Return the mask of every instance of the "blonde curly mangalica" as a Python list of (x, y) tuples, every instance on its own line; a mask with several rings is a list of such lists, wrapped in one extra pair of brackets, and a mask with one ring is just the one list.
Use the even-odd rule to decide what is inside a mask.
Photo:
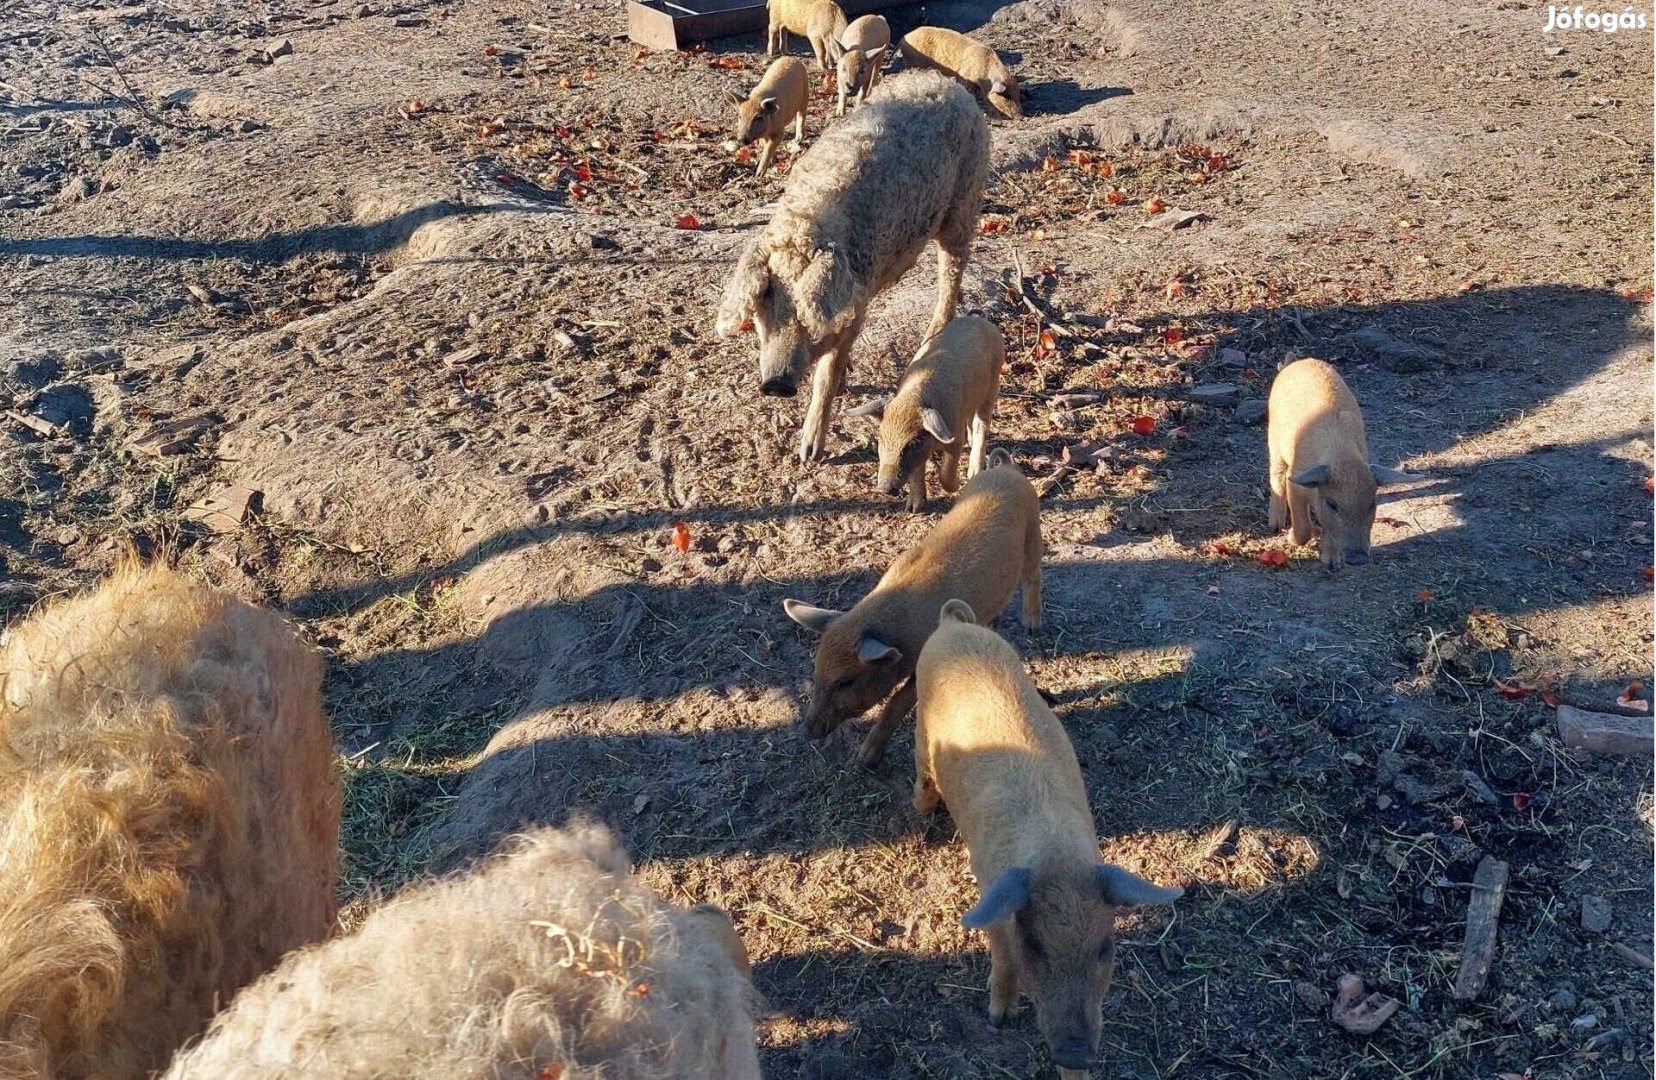
[(628, 860), (607, 828), (580, 821), (565, 829), (543, 829), (512, 840), (506, 850), (470, 873), (418, 886), (371, 914), (354, 934), (297, 953), (237, 998), (200, 1044), (178, 1056), (166, 1080), (305, 1078), (314, 1080), (641, 1080), (758, 1080), (753, 1026), (754, 1001), (744, 948), (722, 910), (706, 906), (684, 910), (666, 904), (629, 872)]
[(240, 988), (273, 966), (286, 951), (325, 936), (334, 925), (339, 795), (329, 732), (321, 710), (321, 662), (283, 619), (196, 584), (165, 568), (130, 565), (88, 595), (58, 603), (14, 628), (0, 659), (0, 1077), (115, 1080), (150, 1076)]

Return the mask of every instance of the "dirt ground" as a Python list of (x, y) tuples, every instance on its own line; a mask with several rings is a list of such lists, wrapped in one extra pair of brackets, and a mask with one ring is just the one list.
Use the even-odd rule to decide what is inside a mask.
[[(759, 34), (678, 56), (632, 46), (616, 3), (151, 0), (131, 6), (0, 0), (0, 498), (1, 616), (94, 580), (132, 545), (294, 615), (330, 656), (328, 691), (348, 785), (345, 896), (352, 919), (420, 873), (462, 866), (511, 829), (587, 809), (621, 830), (649, 880), (673, 899), (722, 903), (737, 920), (774, 1013), (760, 1034), (769, 1076), (998, 1077), (1049, 1069), (1031, 1020), (987, 1031), (984, 944), (957, 921), (976, 893), (948, 818), (911, 810), (906, 733), (876, 772), (851, 763), (856, 730), (810, 745), (794, 730), (814, 644), (781, 615), (783, 596), (847, 607), (946, 504), (915, 517), (873, 491), (872, 427), (837, 416), (827, 463), (807, 468), (790, 456), (803, 404), (758, 397), (754, 339), (717, 342), (710, 324), (722, 281), (788, 175), (755, 182), (729, 149), (723, 92), (757, 78)], [(1048, 626), (1033, 636), (1002, 620), (1076, 742), (1107, 857), (1188, 892), (1174, 909), (1127, 916), (1097, 1074), (1106, 1077), (1650, 1077), (1652, 978), (1613, 947), (1652, 953), (1651, 765), (1563, 749), (1550, 702), (1610, 711), (1630, 681), (1652, 682), (1651, 30), (1545, 32), (1546, 5), (1512, 0), (1352, 3), (980, 0), (897, 9), (898, 33), (924, 20), (973, 31), (1012, 60), (1028, 87), (1029, 118), (993, 125), (995, 173), (963, 303), (1004, 326), (1011, 355), (995, 435), (1043, 485)], [(1263, 429), (1251, 422), (1277, 363), (1302, 354), (1335, 361), (1365, 406), (1373, 451), (1426, 477), (1384, 493), (1371, 564), (1332, 575), (1265, 529)], [(846, 405), (890, 387), (930, 313), (931, 255), (871, 309)], [(1488, 854), (1512, 868), (1490, 984), (1474, 1002), (1453, 999), (1473, 868)], [(1349, 1036), (1328, 1022), (1327, 995), (1346, 972), (1405, 1005), (1376, 1036)], [(262, 510), (241, 527), (192, 521), (189, 507), (228, 484), (262, 492)], [(1206, 218), (1176, 231), (1145, 225), (1156, 201)], [(819, 75), (806, 141), (830, 118), (832, 96)]]

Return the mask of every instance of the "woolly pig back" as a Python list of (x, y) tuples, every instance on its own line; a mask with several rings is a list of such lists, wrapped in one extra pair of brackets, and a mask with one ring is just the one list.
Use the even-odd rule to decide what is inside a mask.
[(630, 872), (613, 835), (601, 826), (579, 823), (566, 829), (538, 829), (465, 875), (420, 886), (373, 913), (354, 934), (296, 954), (237, 999), (201, 1044), (179, 1057), (169, 1080), (306, 1076), (310, 1080), (366, 1080), (391, 1075), (407, 1080), (529, 1080), (554, 1074), (565, 1080), (660, 1080), (697, 1077), (757, 1080), (758, 1070), (752, 1027), (753, 1000), (738, 942), (723, 915), (668, 906)]
[(766, 236), (771, 251), (788, 254), (782, 263), (808, 266), (812, 253), (830, 243), (844, 253), (848, 269), (870, 297), (914, 264), (938, 221), (947, 211), (963, 207), (976, 220), (988, 163), (988, 127), (970, 95), (951, 80), (933, 72), (902, 73), (879, 83), (862, 109), (830, 127), (796, 163)]
[(92, 594), (55, 605), (15, 628), (0, 661), (0, 1032), (0, 1076), (145, 1077), (206, 1024), (214, 1009), (288, 950), (323, 936), (332, 926), (339, 804), (328, 732), (320, 710), (320, 663), (281, 619), (194, 584), (166, 569), (127, 567)]

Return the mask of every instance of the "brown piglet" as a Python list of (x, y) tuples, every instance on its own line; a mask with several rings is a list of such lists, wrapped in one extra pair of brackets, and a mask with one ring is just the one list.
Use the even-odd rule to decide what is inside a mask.
[(783, 139), (787, 125), (792, 122), (795, 143), (802, 143), (809, 86), (807, 69), (800, 60), (783, 56), (770, 65), (759, 83), (745, 99), (731, 91), (727, 96), (737, 111), (735, 131), (736, 141), (743, 146), (758, 144), (759, 152), (756, 176), (763, 177), (771, 162), (777, 145)]
[(788, 598), (783, 605), (791, 620), (822, 636), (816, 653), (812, 690), (803, 725), (807, 737), (818, 740), (890, 696), (858, 755), (866, 767), (878, 763), (897, 725), (916, 702), (913, 675), (919, 652), (936, 626), (936, 611), (945, 600), (962, 596), (988, 621), (998, 616), (1019, 584), (1023, 587), (1022, 624), (1029, 629), (1039, 628), (1042, 610), (1040, 561), (1042, 548), (1036, 491), (1004, 451), (996, 450), (985, 469), (967, 484), (952, 508), (916, 545), (897, 558), (872, 591), (848, 611), (819, 608)]
[(980, 625), (970, 604), (954, 598), (942, 605), (937, 627), (920, 654), (915, 678), (918, 696), (914, 806), (925, 813), (944, 800), (967, 849), (982, 896), (962, 918), (965, 927), (986, 930), (991, 952), (989, 1019), (998, 1028), (1015, 1007), (1020, 988), (1032, 999), (1038, 1026), (1062, 1077), (1087, 1078), (1099, 1047), (1103, 1001), (1113, 976), (1116, 908), (1121, 905), (1168, 904), (1182, 895), (1182, 888), (1162, 888), (1120, 867), (1101, 861), (1092, 813), (1075, 753), (1063, 728), (1025, 672), (1017, 653), (1000, 636)]
[(1374, 464), (1369, 460), (1362, 411), (1346, 383), (1332, 366), (1316, 358), (1304, 358), (1285, 365), (1275, 377), (1268, 400), (1269, 526), (1274, 532), (1291, 525), (1293, 543), (1301, 546), (1310, 540), (1314, 527), (1321, 530), (1319, 558), (1329, 571), (1348, 563), (1360, 566), (1368, 561), (1378, 485), (1420, 479), (1415, 475)]
[(950, 321), (940, 334), (925, 343), (909, 366), (891, 399), (877, 399), (850, 412), (880, 419), (877, 490), (895, 496), (907, 480), (909, 510), (921, 511), (926, 499), (926, 463), (939, 458), (939, 482), (945, 493), (958, 491), (962, 436), (969, 434), (968, 480), (981, 472), (1005, 354), (1004, 340), (996, 325), (981, 317), (963, 316)]

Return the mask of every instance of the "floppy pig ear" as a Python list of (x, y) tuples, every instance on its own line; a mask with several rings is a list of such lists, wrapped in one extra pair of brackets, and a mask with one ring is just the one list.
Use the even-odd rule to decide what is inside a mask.
[(977, 624), (976, 614), (966, 601), (957, 598), (946, 601), (940, 611), (939, 622), (954, 621), (972, 624)]
[(859, 640), (858, 655), (859, 661), (865, 664), (872, 664), (901, 658), (901, 651), (893, 646), (889, 645), (870, 635), (865, 635)]
[(941, 412), (935, 408), (927, 407), (922, 409), (921, 414), (922, 427), (939, 442), (945, 444), (951, 444), (956, 440)]
[(1121, 867), (1111, 864), (1103, 864), (1098, 867), (1097, 874), (1101, 892), (1105, 900), (1112, 905), (1168, 905), (1183, 895), (1183, 889), (1179, 887), (1163, 888)]
[(969, 929), (982, 929), (1011, 916), (1028, 905), (1029, 899), (1031, 871), (1027, 868), (1012, 868), (1002, 873), (983, 893), (978, 903), (962, 916), (962, 925)]
[(804, 628), (818, 634), (822, 633), (831, 622), (844, 613), (837, 610), (816, 607), (793, 599), (783, 599), (783, 605), (785, 612), (792, 621)]
[(745, 98), (733, 90), (727, 88), (725, 92), (725, 96), (728, 102), (733, 105), (740, 106), (745, 100)]
[(769, 286), (771, 277), (768, 262), (768, 252), (761, 243), (754, 243), (743, 253), (724, 291), (716, 322), (716, 332), (721, 339), (729, 337), (745, 321), (753, 316), (763, 295)]
[(1330, 465), (1325, 463), (1312, 466), (1291, 477), (1292, 483), (1307, 487), (1314, 487), (1324, 484), (1330, 479), (1332, 470)]
[(819, 341), (844, 329), (855, 317), (858, 294), (857, 286), (846, 257), (833, 243), (816, 250), (793, 286), (796, 313), (800, 323), (814, 341)]
[(884, 398), (876, 398), (846, 411), (846, 415), (854, 417), (868, 417), (879, 420), (883, 418), (888, 399)]
[(999, 80), (995, 80), (991, 82), (990, 93), (999, 96), (1006, 96), (1007, 92), (1007, 84)]

